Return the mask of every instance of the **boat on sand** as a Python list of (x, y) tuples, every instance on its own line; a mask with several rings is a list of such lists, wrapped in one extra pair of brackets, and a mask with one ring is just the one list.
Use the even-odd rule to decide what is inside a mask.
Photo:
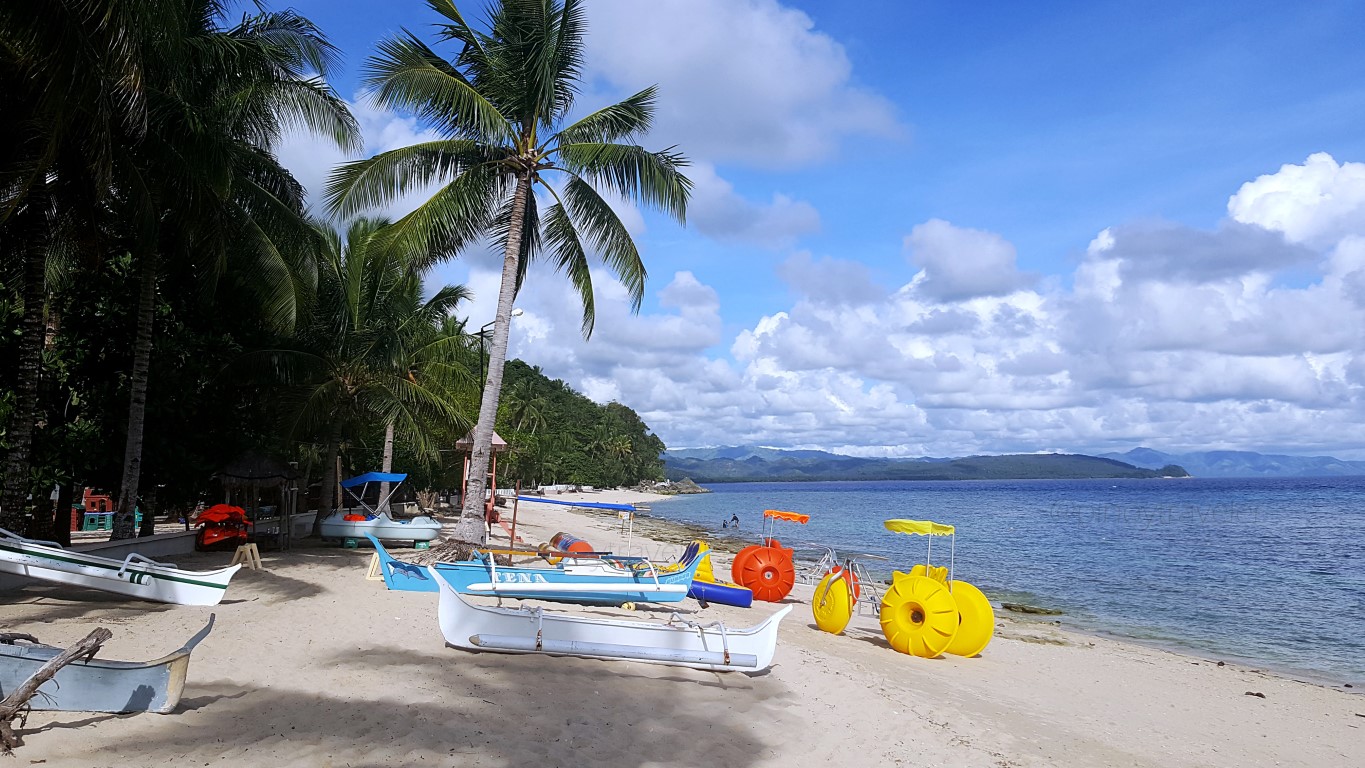
[(627, 660), (716, 671), (759, 672), (772, 664), (780, 621), (792, 608), (785, 606), (758, 625), (743, 629), (732, 629), (719, 622), (702, 625), (675, 614), (667, 623), (593, 618), (547, 611), (539, 607), (504, 608), (472, 605), (443, 580), (439, 583), (438, 622), (448, 645), (466, 650), (524, 654), (529, 653), (613, 660)]

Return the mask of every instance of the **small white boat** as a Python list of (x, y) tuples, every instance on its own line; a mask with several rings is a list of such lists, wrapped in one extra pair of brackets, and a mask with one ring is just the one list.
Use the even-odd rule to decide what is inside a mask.
[[(408, 520), (396, 520), (386, 512), (387, 503), (408, 475), (400, 473), (368, 472), (339, 483), (357, 502), (361, 511), (349, 513), (339, 510), (324, 518), (319, 525), (320, 535), (326, 539), (360, 540), (368, 535), (380, 540), (425, 542), (437, 539), (443, 530), (441, 524), (430, 516), (420, 515)], [(390, 493), (380, 499), (373, 507), (364, 500), (370, 483), (391, 483)], [(357, 487), (361, 489), (359, 493), (355, 491)]]
[(755, 672), (766, 669), (773, 661), (779, 623), (792, 608), (788, 605), (756, 626), (744, 629), (729, 629), (719, 622), (705, 625), (685, 620), (675, 613), (667, 623), (601, 619), (545, 611), (538, 607), (507, 608), (476, 606), (465, 601), (444, 579), (439, 579), (438, 622), (448, 645), (466, 650), (517, 653), (535, 653), (603, 659), (621, 659), (707, 670)]
[(183, 570), (172, 564), (156, 562), (134, 552), (119, 560), (63, 548), (55, 542), (28, 539), (0, 528), (0, 572), (52, 582), (92, 588), (153, 601), (183, 605), (214, 606), (221, 601), (231, 578), (242, 567), (238, 565), (211, 571)]
[[(363, 539), (367, 535), (386, 541), (433, 541), (441, 535), (442, 524), (429, 516), (419, 516), (409, 520), (396, 520), (381, 512), (377, 514), (357, 515), (334, 514), (325, 518), (320, 525), (321, 537), (332, 539)], [(345, 517), (359, 517), (363, 519), (349, 520)]]

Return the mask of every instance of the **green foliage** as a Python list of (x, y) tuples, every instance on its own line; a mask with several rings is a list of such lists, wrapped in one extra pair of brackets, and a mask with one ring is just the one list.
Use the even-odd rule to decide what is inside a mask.
[(854, 458), (827, 454), (816, 456), (785, 456), (783, 451), (770, 458), (751, 456), (742, 459), (666, 457), (666, 472), (669, 479), (690, 478), (697, 482), (808, 481), (850, 480), (969, 480), (1186, 477), (1185, 471), (1176, 465), (1154, 471), (1110, 459), (1079, 455), (1055, 454), (1029, 454), (994, 456), (978, 456), (955, 459), (914, 460)]
[(558, 380), (550, 380), (538, 368), (514, 359), (507, 364), (505, 376), (507, 384), (497, 423), (497, 432), (509, 443), (510, 449), (499, 458), (499, 483), (505, 488), (518, 481), (525, 487), (563, 483), (611, 487), (664, 478), (662, 454), (666, 446), (631, 408), (615, 402), (600, 406)]

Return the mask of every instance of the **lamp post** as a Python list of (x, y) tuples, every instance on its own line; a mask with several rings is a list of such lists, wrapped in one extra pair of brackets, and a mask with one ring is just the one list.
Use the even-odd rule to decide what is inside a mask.
[[(481, 326), (479, 333), (480, 345), (480, 388), (482, 392), (486, 385), (487, 361), (485, 351), (485, 345), (488, 329), (496, 323), (496, 319)], [(516, 317), (520, 316), (525, 312), (520, 308), (514, 308), (511, 313), (510, 317)]]

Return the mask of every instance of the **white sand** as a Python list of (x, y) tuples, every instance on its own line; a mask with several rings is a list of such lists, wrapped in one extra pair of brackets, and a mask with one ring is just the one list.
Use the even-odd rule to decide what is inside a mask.
[[(104, 656), (147, 660), (171, 651), (216, 611), (218, 627), (195, 653), (181, 710), (171, 715), (32, 714), (15, 765), (76, 766), (656, 766), (804, 766), (829, 761), (854, 766), (1349, 766), (1365, 761), (1365, 698), (1248, 670), (1006, 618), (982, 658), (924, 660), (896, 653), (885, 644), (874, 616), (858, 616), (843, 637), (816, 631), (808, 608), (811, 587), (799, 585), (790, 600), (799, 604), (783, 624), (775, 664), (768, 674), (745, 676), (624, 662), (470, 653), (444, 647), (431, 594), (390, 592), (364, 576), (370, 552), (311, 546), (283, 554), (265, 552), (266, 572), (239, 574), (222, 605), (212, 609), (159, 606), (91, 592), (35, 587), (4, 594), (0, 625), (64, 646), (101, 624), (115, 633)], [(617, 521), (606, 514), (581, 515), (566, 507), (522, 504), (517, 531), (532, 546), (565, 529), (602, 548), (623, 549)], [(753, 625), (775, 607), (701, 609), (689, 599), (682, 609), (737, 626)], [(632, 552), (672, 558), (680, 548), (636, 537)], [(219, 553), (178, 558), (189, 568), (223, 564), (230, 555)], [(559, 608), (656, 618), (672, 610), (653, 606), (636, 611)], [(589, 501), (642, 501), (626, 491), (578, 496)]]

